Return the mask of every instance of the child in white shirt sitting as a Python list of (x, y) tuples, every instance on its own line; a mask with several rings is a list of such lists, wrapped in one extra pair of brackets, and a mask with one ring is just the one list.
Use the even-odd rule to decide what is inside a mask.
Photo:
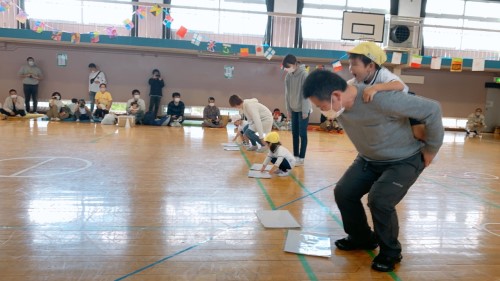
[(261, 172), (264, 172), (267, 165), (270, 162), (274, 164), (273, 168), (268, 172), (271, 173), (276, 166), (277, 168), (274, 173), (278, 176), (283, 177), (289, 175), (289, 171), (292, 170), (295, 165), (295, 157), (291, 154), (289, 150), (282, 146), (279, 140), (279, 136), (277, 132), (271, 132), (265, 136), (264, 141), (266, 141), (270, 149), (267, 156), (262, 165)]

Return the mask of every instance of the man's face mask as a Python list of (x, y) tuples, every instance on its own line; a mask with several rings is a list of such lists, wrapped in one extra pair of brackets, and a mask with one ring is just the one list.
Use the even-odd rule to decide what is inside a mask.
[(34, 61), (30, 60), (28, 62), (29, 67), (30, 66), (34, 66)]
[(330, 110), (325, 111), (321, 111), (321, 112), (327, 119), (332, 120), (338, 117), (343, 113), (345, 109), (342, 105), (342, 101), (340, 101), (341, 103), (341, 108), (339, 111), (335, 111), (333, 108), (333, 102), (331, 97), (331, 103)]

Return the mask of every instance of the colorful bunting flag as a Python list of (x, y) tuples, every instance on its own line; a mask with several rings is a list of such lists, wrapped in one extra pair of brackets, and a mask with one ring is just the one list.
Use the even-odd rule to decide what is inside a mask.
[(10, 9), (10, 3), (8, 1), (4, 1), (4, 0), (0, 2), (0, 12), (3, 12)]
[(247, 48), (240, 48), (240, 56), (243, 57), (248, 57), (249, 55), (249, 49)]
[(267, 58), (265, 59), (271, 60), (275, 53), (275, 51), (276, 50), (272, 49), (272, 47), (270, 47), (265, 51), (264, 56)]
[(114, 27), (107, 27), (105, 30), (106, 34), (110, 37), (108, 38), (113, 38), (117, 37), (118, 33), (117, 35), (117, 29)]
[(71, 43), (75, 44), (79, 44), (80, 42), (80, 33), (72, 33), (71, 38)]
[(140, 6), (136, 9), (135, 13), (139, 18), (140, 19), (144, 19), (146, 15), (146, 7)]
[(261, 45), (257, 45), (256, 44), (255, 49), (256, 56), (264, 56), (264, 47)]
[(33, 26), (32, 30), (38, 33), (39, 33), (43, 32), (45, 27), (45, 23), (39, 21), (35, 21), (33, 25)]
[(342, 71), (343, 68), (341, 63), (340, 60), (336, 60), (338, 61), (333, 62), (332, 67), (334, 72), (337, 72)]
[(124, 25), (127, 30), (132, 30), (130, 29), (134, 28), (134, 23), (129, 19), (127, 19), (123, 21)]
[(461, 58), (452, 58), (450, 69), (451, 72), (461, 72), (463, 67), (463, 59)]
[(53, 39), (51, 40), (57, 41), (61, 41), (62, 33), (61, 31), (53, 31), (52, 34), (51, 38)]
[(222, 44), (223, 48), (222, 49), (222, 54), (229, 55), (231, 51), (231, 44)]
[(391, 63), (394, 64), (401, 64), (402, 57), (402, 53), (398, 52), (393, 52), (392, 54)]
[(28, 16), (24, 11), (20, 10), (18, 14), (16, 16), (16, 20), (22, 24), (26, 24), (27, 18)]
[(91, 32), (89, 33), (90, 35), (90, 42), (93, 43), (98, 43), (99, 41), (99, 32)]
[(203, 39), (202, 35), (198, 34), (199, 33), (194, 33), (193, 37), (191, 41), (191, 43), (197, 46), (199, 46), (201, 42)]
[(442, 60), (441, 57), (432, 57), (431, 60), (430, 69), (437, 69), (437, 70), (441, 69), (441, 64)]
[(318, 69), (323, 70), (324, 69), (324, 65), (316, 65), (315, 69)]
[(155, 5), (151, 7), (150, 12), (152, 14), (155, 16), (156, 16), (160, 13), (162, 12), (162, 8), (158, 5)]
[(170, 14), (171, 13), (166, 13), (165, 17), (163, 21), (163, 24), (168, 28), (170, 28), (172, 23), (174, 20)]
[(184, 38), (188, 30), (183, 26), (179, 26), (181, 27), (177, 30), (176, 35), (181, 38)]
[(211, 52), (215, 52), (215, 49), (216, 41), (212, 40), (210, 40), (207, 45), (207, 51)]
[(412, 57), (411, 56), (410, 67), (415, 68), (420, 68), (421, 66), (422, 60), (422, 56), (418, 55), (414, 55)]
[(472, 71), (484, 71), (485, 65), (485, 60), (480, 58), (474, 58), (472, 62)]

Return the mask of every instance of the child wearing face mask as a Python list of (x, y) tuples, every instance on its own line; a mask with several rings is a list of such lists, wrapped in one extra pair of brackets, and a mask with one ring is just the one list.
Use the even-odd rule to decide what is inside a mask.
[(78, 99), (78, 106), (75, 112), (76, 122), (84, 121), (87, 120), (92, 120), (91, 118), (92, 114), (90, 109), (86, 106), (86, 103), (84, 99), (80, 99), (79, 101)]
[[(136, 124), (141, 124), (144, 117), (146, 108), (145, 101), (141, 98), (140, 93), (140, 91), (136, 89), (135, 88), (132, 92), (132, 98), (127, 101), (126, 109), (127, 113), (127, 115), (135, 116), (135, 120)], [(138, 107), (132, 107), (132, 103), (136, 103)]]
[(52, 93), (51, 98), (49, 101), (49, 109), (46, 114), (47, 118), (48, 118), (52, 121), (59, 121), (61, 120), (60, 115), (61, 110), (64, 106), (64, 104), (61, 100), (61, 95), (59, 92), (56, 92)]
[(262, 165), (261, 172), (265, 172), (265, 168), (271, 161), (274, 165), (268, 173), (273, 173), (281, 177), (288, 176), (290, 170), (292, 170), (295, 165), (296, 161), (294, 156), (290, 152), (290, 151), (281, 145), (279, 136), (277, 132), (269, 132), (264, 139), (267, 143), (269, 147), (269, 151), (267, 156)]
[[(379, 46), (372, 42), (363, 42), (347, 52), (349, 55), (349, 67), (351, 74), (355, 77), (346, 82), (350, 85), (364, 86), (363, 95), (363, 101), (368, 102), (372, 101), (374, 97), (378, 92), (389, 91), (399, 91), (415, 95), (409, 91), (409, 87), (402, 81), (400, 77), (394, 74), (381, 65), (388, 59), (385, 53)], [(410, 119), (415, 138), (425, 141), (425, 128), (422, 123), (414, 119)]]
[(309, 116), (312, 111), (312, 107), (309, 101), (303, 97), (302, 88), (304, 82), (308, 75), (304, 65), (300, 63), (294, 55), (289, 54), (283, 59), (282, 66), (287, 73), (285, 79), (285, 100), (286, 110), (291, 120), (291, 125), (293, 140), (293, 153), (297, 161), (296, 165), (299, 166), (304, 165), (304, 161), (308, 142), (307, 133), (307, 129), (309, 120)]
[(221, 121), (221, 117), (219, 108), (215, 105), (215, 99), (211, 96), (208, 100), (208, 104), (204, 109), (203, 114), (203, 118), (204, 122), (202, 124), (203, 127), (221, 128), (222, 126)]
[(9, 116), (25, 116), (26, 114), (25, 106), (25, 102), (24, 98), (17, 95), (17, 91), (15, 89), (11, 89), (10, 91), (9, 89), (9, 94), (5, 100), (5, 101), (2, 108), (0, 108), (0, 113), (4, 114), (6, 117), (2, 117), (4, 118), (8, 117)]
[(183, 102), (181, 101), (181, 97), (180, 93), (176, 92), (175, 91), (172, 95), (172, 101), (168, 104), (167, 115), (169, 118), (168, 126), (181, 126), (184, 120), (184, 114), (185, 106)]
[(98, 121), (102, 120), (102, 119), (105, 115), (109, 113), (112, 103), (112, 98), (111, 94), (107, 90), (107, 85), (103, 83), (101, 84), (100, 85), (100, 91), (96, 93), (95, 98), (95, 102), (97, 106), (97, 108), (94, 114), (94, 117), (98, 118)]

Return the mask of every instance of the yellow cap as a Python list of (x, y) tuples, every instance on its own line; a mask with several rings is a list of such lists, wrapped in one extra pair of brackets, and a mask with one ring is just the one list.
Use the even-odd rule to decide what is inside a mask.
[(358, 45), (352, 49), (347, 52), (350, 53), (364, 55), (380, 66), (387, 60), (387, 57), (384, 51), (379, 46), (372, 42), (363, 42)]
[(265, 136), (264, 141), (271, 143), (278, 143), (279, 141), (279, 137), (278, 133), (274, 132), (271, 132)]

